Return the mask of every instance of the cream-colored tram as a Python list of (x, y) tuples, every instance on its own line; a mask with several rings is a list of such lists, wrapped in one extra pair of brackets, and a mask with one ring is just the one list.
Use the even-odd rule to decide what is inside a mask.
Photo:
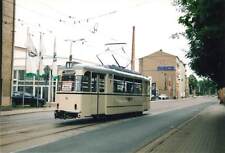
[(55, 110), (55, 118), (64, 119), (84, 117), (92, 116), (93, 117), (105, 116), (118, 114), (131, 113), (141, 113), (150, 109), (150, 91), (151, 79), (134, 72), (127, 70), (122, 69), (114, 66), (102, 67), (104, 66), (95, 66), (80, 64), (73, 65), (73, 64), (68, 62), (62, 72), (58, 85), (58, 89), (56, 94), (57, 110)]

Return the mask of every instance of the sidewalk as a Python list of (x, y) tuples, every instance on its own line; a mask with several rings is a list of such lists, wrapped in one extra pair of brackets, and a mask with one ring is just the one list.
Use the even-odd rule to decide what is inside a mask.
[(179, 127), (172, 130), (168, 133), (161, 137), (157, 139), (153, 142), (145, 146), (145, 147), (138, 151), (140, 153), (225, 153), (225, 106), (223, 105), (215, 104), (203, 111), (198, 115)]
[(20, 114), (26, 114), (31, 113), (44, 112), (53, 111), (57, 108), (54, 106), (50, 106), (52, 107), (47, 107), (35, 108), (31, 108), (21, 109), (23, 108), (19, 109), (16, 109), (8, 111), (0, 111), (0, 116), (8, 116)]

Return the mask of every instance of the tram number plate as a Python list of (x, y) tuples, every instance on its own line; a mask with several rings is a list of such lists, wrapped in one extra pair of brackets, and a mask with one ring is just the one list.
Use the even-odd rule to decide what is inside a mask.
[(72, 87), (72, 82), (63, 82), (62, 89), (62, 91), (71, 91)]

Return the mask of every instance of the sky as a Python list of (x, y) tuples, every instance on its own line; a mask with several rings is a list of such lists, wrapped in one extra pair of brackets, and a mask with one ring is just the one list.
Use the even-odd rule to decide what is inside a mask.
[[(57, 45), (57, 56), (64, 57), (68, 57), (70, 52), (70, 42), (64, 40), (75, 40), (84, 39), (85, 41), (77, 41), (73, 43), (72, 50), (73, 57), (79, 59), (94, 62), (100, 64), (96, 56), (97, 54), (104, 64), (116, 64), (111, 55), (112, 53), (121, 65), (129, 67), (131, 53), (132, 31), (132, 27), (135, 26), (136, 34), (135, 32), (136, 65), (138, 65), (138, 58), (148, 55), (161, 49), (166, 52), (178, 56), (184, 63), (188, 63), (189, 60), (185, 58), (185, 50), (188, 50), (188, 43), (186, 39), (182, 37), (179, 39), (172, 39), (170, 35), (184, 31), (184, 27), (177, 22), (178, 18), (180, 14), (172, 4), (172, 0), (16, 0), (16, 38), (15, 43), (19, 46), (24, 46), (26, 41), (26, 32), (28, 26), (33, 36), (33, 40), (36, 47), (38, 50), (39, 44), (40, 31), (43, 35), (46, 50), (45, 55), (51, 56), (53, 53), (54, 38), (56, 37)], [(110, 46), (104, 45), (108, 43), (125, 43), (127, 44)], [(192, 73), (189, 67), (187, 67), (188, 74)]]

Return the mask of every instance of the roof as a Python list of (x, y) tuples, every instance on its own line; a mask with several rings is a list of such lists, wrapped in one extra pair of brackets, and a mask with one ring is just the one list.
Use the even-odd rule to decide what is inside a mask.
[(149, 78), (142, 75), (136, 72), (131, 71), (126, 69), (116, 68), (113, 66), (102, 66), (98, 65), (82, 64), (77, 64), (75, 65), (74, 65), (72, 69), (83, 69), (91, 71), (94, 70), (96, 72), (103, 73), (101, 72), (105, 73), (114, 74), (120, 75), (124, 75), (128, 77), (141, 78), (139, 79), (149, 80)]
[(161, 49), (160, 50), (153, 53), (145, 56), (141, 58), (138, 59), (142, 59), (150, 57), (159, 56), (159, 55), (162, 56), (168, 56), (175, 57), (185, 66), (186, 65), (179, 57), (165, 52)]
[(158, 55), (163, 56), (168, 56), (177, 57), (177, 56), (164, 52), (161, 48), (160, 50), (153, 53), (145, 56), (139, 59), (141, 59), (146, 58), (154, 56), (160, 56)]

